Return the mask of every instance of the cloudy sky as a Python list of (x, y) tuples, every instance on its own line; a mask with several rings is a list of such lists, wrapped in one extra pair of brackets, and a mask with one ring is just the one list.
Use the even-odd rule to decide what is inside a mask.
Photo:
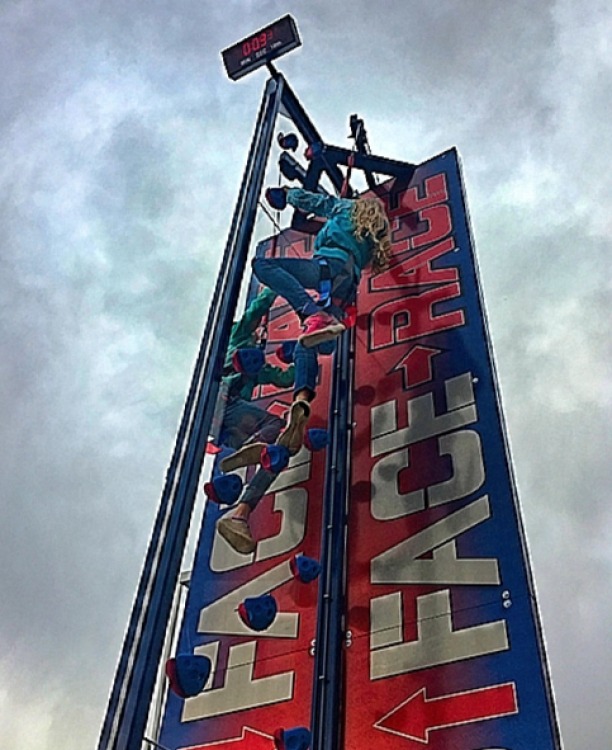
[[(566, 750), (609, 747), (610, 733), (612, 585), (611, 434), (611, 173), (612, 9), (606, 0), (332, 0), (152, 0), (135, 3), (116, 0), (6, 0), (0, 5), (0, 306), (0, 571), (0, 746), (25, 750), (79, 750), (95, 745), (182, 407), (266, 75), (261, 70), (235, 84), (226, 78), (218, 51), (288, 11), (297, 18), (304, 45), (278, 63), (327, 142), (345, 146), (350, 113), (363, 116), (374, 153), (417, 163), (456, 145), (462, 160), (502, 394), (539, 597)], [(256, 231), (270, 233), (265, 220)]]

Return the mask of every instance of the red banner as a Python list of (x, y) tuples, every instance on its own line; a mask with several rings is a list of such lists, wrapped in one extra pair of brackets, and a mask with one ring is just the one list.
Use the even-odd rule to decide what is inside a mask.
[(348, 602), (344, 730), (346, 750), (409, 750), (425, 746), (434, 750), (510, 747), (514, 750), (551, 750), (559, 747), (538, 619), (507, 450), (456, 153), (451, 150), (418, 169), (408, 189), (391, 189), (387, 198), (393, 238), (393, 261), (389, 271), (361, 282), (355, 356), (355, 398), (348, 543)]

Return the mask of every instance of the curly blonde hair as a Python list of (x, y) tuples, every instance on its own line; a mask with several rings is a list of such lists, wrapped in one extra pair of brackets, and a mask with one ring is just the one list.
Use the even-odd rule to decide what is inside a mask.
[(355, 226), (355, 234), (359, 237), (370, 236), (375, 244), (372, 254), (372, 270), (374, 275), (388, 269), (391, 251), (390, 226), (382, 201), (377, 198), (357, 198), (352, 210), (352, 219)]

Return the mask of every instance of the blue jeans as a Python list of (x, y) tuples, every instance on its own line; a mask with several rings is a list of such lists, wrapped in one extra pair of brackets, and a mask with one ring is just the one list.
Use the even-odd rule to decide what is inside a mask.
[(220, 438), (222, 443), (237, 450), (250, 438), (255, 436), (267, 443), (274, 443), (285, 425), (284, 420), (270, 413), (250, 402), (240, 399), (228, 400), (224, 415)]
[(318, 361), (318, 354), (327, 355), (333, 353), (336, 343), (335, 341), (329, 341), (309, 349), (297, 342), (294, 352), (295, 376), (294, 393), (307, 389), (314, 398), (319, 368)]
[[(311, 260), (291, 258), (255, 258), (253, 262), (253, 272), (260, 281), (286, 300), (302, 319), (322, 310), (306, 290), (319, 290), (321, 277), (321, 266), (316, 257)], [(334, 299), (349, 302), (355, 292), (355, 284), (352, 278), (348, 277), (335, 284), (333, 295)], [(346, 264), (340, 260), (331, 258), (327, 260), (332, 286), (337, 278), (345, 269)], [(342, 309), (333, 305), (324, 309), (340, 319), (344, 316)]]
[[(295, 377), (294, 392), (307, 389), (314, 398), (318, 371), (318, 354), (331, 354), (335, 348), (335, 341), (330, 341), (313, 348), (307, 348), (298, 343), (294, 351)], [(248, 505), (251, 511), (255, 509), (262, 498), (268, 491), (271, 485), (278, 475), (261, 467), (244, 489), (240, 502)]]
[(252, 512), (255, 509), (260, 501), (267, 492), (271, 485), (278, 475), (265, 469), (261, 466), (245, 488), (238, 502), (248, 505)]

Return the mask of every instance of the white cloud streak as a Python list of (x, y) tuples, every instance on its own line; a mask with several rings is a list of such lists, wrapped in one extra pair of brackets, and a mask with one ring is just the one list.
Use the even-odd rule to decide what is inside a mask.
[(605, 701), (612, 685), (609, 641), (612, 520), (610, 510), (610, 204), (611, 199), (609, 103), (612, 86), (612, 11), (600, 0), (583, 7), (570, 0), (386, 2), (373, 14), (371, 2), (162, 2), (145, 4), (15, 0), (0, 10), (0, 59), (4, 79), (0, 102), (0, 257), (1, 355), (0, 488), (0, 644), (0, 741), (23, 750), (75, 750), (95, 744), (241, 175), (264, 76), (261, 72), (233, 85), (225, 79), (218, 51), (286, 11), (296, 15), (305, 45), (279, 64), (327, 140), (345, 144), (349, 114), (363, 115), (374, 150), (383, 155), (417, 162), (455, 144), (462, 156), (489, 318), (550, 656), (566, 750), (606, 746), (612, 729)]

